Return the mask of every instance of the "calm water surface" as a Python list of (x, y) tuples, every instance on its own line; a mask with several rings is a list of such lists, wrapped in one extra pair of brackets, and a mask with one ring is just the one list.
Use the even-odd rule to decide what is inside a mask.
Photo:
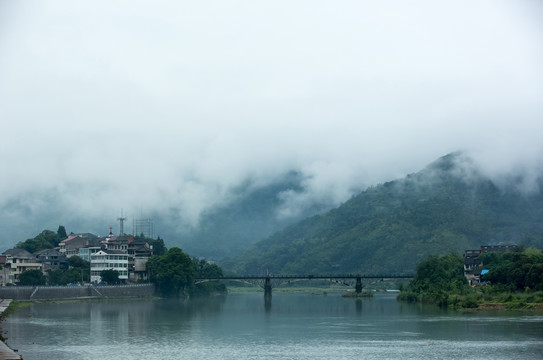
[(248, 294), (231, 294), (226, 297), (185, 303), (161, 300), (157, 301), (103, 302), (52, 304), (35, 304), (10, 316), (0, 325), (10, 347), (18, 349), (25, 360), (44, 359), (331, 359), (543, 359), (543, 316), (530, 314), (489, 312), (464, 314), (397, 302), (392, 295), (378, 295), (371, 299), (358, 300), (341, 298), (339, 294), (317, 295), (286, 293), (274, 293), (271, 307), (265, 306), (262, 293)]

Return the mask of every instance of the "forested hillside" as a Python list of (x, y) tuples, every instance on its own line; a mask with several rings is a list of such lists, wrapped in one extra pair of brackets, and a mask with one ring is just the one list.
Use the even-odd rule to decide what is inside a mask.
[(431, 254), (444, 254), (451, 251), (462, 252), (466, 249), (477, 248), (483, 244), (511, 243), (542, 248), (543, 242), (543, 201), (541, 180), (537, 191), (519, 192), (513, 183), (510, 187), (499, 187), (478, 173), (469, 160), (461, 154), (450, 154), (436, 161), (418, 173), (368, 189), (332, 211), (306, 219), (285, 229), (258, 243), (241, 256), (221, 263), (224, 269), (246, 274), (279, 273), (412, 273), (420, 260)]
[(302, 219), (330, 209), (330, 204), (320, 203), (316, 200), (311, 207), (304, 208), (300, 213), (284, 217), (278, 216), (277, 212), (282, 204), (281, 193), (287, 191), (299, 192), (303, 191), (302, 183), (304, 178), (300, 173), (291, 172), (267, 186), (254, 188), (249, 184), (245, 184), (232, 193), (233, 200), (224, 206), (215, 208), (202, 214), (199, 224), (192, 230), (184, 232), (177, 237), (178, 242), (175, 235), (170, 236), (170, 244), (181, 246), (188, 253), (214, 260), (232, 256), (238, 255), (255, 243), (290, 225)]

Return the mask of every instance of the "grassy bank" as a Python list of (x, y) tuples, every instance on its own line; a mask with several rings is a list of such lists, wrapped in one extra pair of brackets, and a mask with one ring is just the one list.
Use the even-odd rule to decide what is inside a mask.
[(485, 286), (475, 289), (470, 289), (460, 292), (444, 292), (416, 293), (408, 291), (401, 293), (398, 297), (399, 301), (416, 302), (430, 304), (434, 304), (443, 307), (448, 307), (452, 309), (482, 309), (487, 310), (491, 309), (512, 310), (536, 310), (543, 311), (543, 291), (532, 292), (532, 291), (521, 292), (501, 291), (496, 289), (491, 286)]

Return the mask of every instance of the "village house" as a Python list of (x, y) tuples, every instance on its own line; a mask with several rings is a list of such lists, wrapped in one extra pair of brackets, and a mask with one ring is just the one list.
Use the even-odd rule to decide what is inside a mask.
[(49, 270), (56, 270), (62, 268), (67, 268), (68, 264), (66, 255), (61, 253), (54, 249), (45, 249), (36, 252), (33, 254), (37, 261), (43, 265), (44, 272), (47, 272)]
[(80, 248), (100, 246), (100, 239), (96, 236), (92, 234), (86, 234), (70, 235), (69, 237), (59, 243), (59, 252), (69, 257), (76, 255), (79, 255), (79, 250)]
[(10, 268), (6, 266), (7, 259), (7, 255), (0, 255), (0, 284), (1, 286), (5, 286), (9, 281), (9, 274)]
[(480, 276), (482, 268), (482, 260), (478, 257), (481, 253), (480, 249), (476, 250), (466, 250), (463, 257), (464, 261), (464, 275), (470, 285), (478, 285), (480, 282)]
[(110, 234), (106, 239), (104, 243), (107, 250), (121, 251), (128, 254), (128, 264), (129, 280), (135, 282), (148, 280), (148, 272), (146, 266), (146, 262), (152, 255), (152, 247), (143, 239), (134, 238), (133, 236), (114, 236)]
[(27, 251), (23, 249), (13, 248), (14, 249), (9, 249), (2, 253), (2, 256), (5, 256), (5, 262), (2, 267), (7, 269), (7, 279), (2, 279), (8, 281), (3, 281), (4, 285), (8, 283), (15, 284), (19, 282), (19, 277), (22, 272), (29, 270), (38, 270), (43, 271), (43, 265), (37, 261), (36, 257)]
[(473, 250), (465, 250), (463, 258), (464, 260), (464, 275), (471, 286), (476, 286), (481, 284), (481, 276), (487, 270), (483, 269), (484, 265), (480, 256), (481, 254), (493, 252), (499, 252), (499, 253), (516, 251), (517, 245), (484, 245), (479, 248), (481, 249)]
[(108, 250), (101, 250), (91, 255), (90, 267), (91, 275), (90, 279), (92, 283), (99, 283), (102, 281), (100, 273), (104, 270), (116, 270), (119, 274), (119, 280), (124, 281), (128, 280), (128, 254), (120, 250)]
[(78, 256), (82, 259), (90, 263), (92, 254), (94, 254), (98, 252), (102, 249), (100, 246), (94, 246), (90, 247), (87, 247), (79, 248), (79, 251)]

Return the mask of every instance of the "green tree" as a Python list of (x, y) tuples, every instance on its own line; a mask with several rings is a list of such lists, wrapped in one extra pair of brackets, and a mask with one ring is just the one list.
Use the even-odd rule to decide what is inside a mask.
[(66, 285), (70, 283), (90, 282), (90, 263), (76, 255), (75, 255), (68, 258), (68, 269), (61, 269), (53, 270), (48, 272), (47, 281), (49, 285)]
[(164, 243), (164, 240), (159, 237), (157, 237), (157, 239), (152, 241), (151, 244), (153, 247), (153, 254), (157, 255), (159, 256), (164, 255), (167, 250)]
[(180, 296), (185, 288), (191, 286), (195, 272), (194, 264), (189, 256), (177, 247), (173, 247), (161, 256), (154, 256), (148, 260), (147, 265), (151, 276), (151, 280), (155, 285), (158, 292), (165, 296)]
[(65, 271), (63, 270), (58, 269), (56, 270), (52, 270), (48, 272), (47, 277), (47, 284), (52, 286), (57, 285), (65, 285), (68, 283), (64, 278)]
[(100, 272), (101, 280), (109, 285), (119, 284), (119, 272), (115, 270), (111, 269), (107, 269), (109, 270), (103, 270)]
[(443, 306), (448, 305), (449, 294), (464, 294), (469, 291), (469, 287), (463, 273), (463, 259), (458, 253), (451, 253), (440, 257), (438, 256), (431, 256), (424, 260), (418, 264), (415, 276), (409, 284), (407, 288), (407, 293), (402, 294), (399, 299), (410, 300), (418, 300), (423, 302), (434, 303)]
[(68, 237), (66, 231), (65, 227), (61, 225), (59, 225), (59, 227), (57, 231), (57, 235), (60, 241), (61, 241), (67, 238)]
[(23, 286), (32, 286), (45, 285), (46, 281), (46, 279), (42, 272), (42, 271), (35, 269), (37, 270), (29, 270), (22, 272), (19, 276), (19, 284)]
[(19, 242), (16, 246), (18, 248), (24, 249), (29, 252), (33, 253), (40, 250), (52, 248), (56, 247), (61, 240), (59, 238), (57, 233), (50, 230), (44, 230), (39, 234), (35, 237), (31, 239), (27, 239), (27, 240), (23, 242)]
[(488, 253), (481, 256), (484, 266), (489, 272), (483, 276), (483, 280), (494, 284), (498, 284), (516, 290), (522, 291), (528, 288), (534, 290), (543, 290), (543, 251), (532, 248), (518, 248), (516, 252), (498, 253)]
[[(222, 269), (216, 264), (210, 263), (203, 259), (193, 258), (194, 267), (196, 272), (195, 277), (222, 277), (223, 273)], [(191, 295), (198, 296), (206, 296), (213, 293), (226, 293), (227, 290), (225, 285), (220, 281), (210, 281), (206, 282), (202, 282), (194, 285), (191, 289)]]
[(223, 271), (218, 265), (207, 262), (205, 259), (198, 259), (194, 258), (193, 260), (196, 274), (197, 277), (223, 277)]
[(75, 255), (68, 258), (68, 264), (70, 267), (77, 268), (81, 268), (85, 269), (90, 270), (90, 262), (87, 261), (76, 255)]

